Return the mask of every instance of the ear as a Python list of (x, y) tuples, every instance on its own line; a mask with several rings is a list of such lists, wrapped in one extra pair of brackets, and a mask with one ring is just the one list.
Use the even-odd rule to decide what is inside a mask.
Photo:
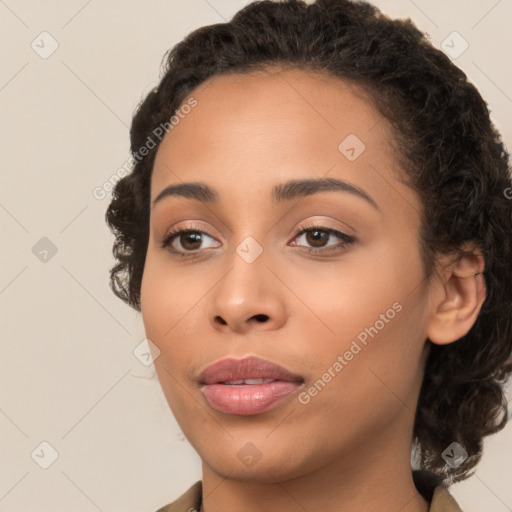
[[(429, 340), (436, 344), (442, 345), (454, 342), (466, 335), (474, 324), (486, 297), (486, 288), (483, 273), (485, 263), (480, 249), (471, 244), (465, 244), (461, 247), (465, 251), (464, 255), (453, 260), (453, 254), (450, 261), (447, 257), (440, 262), (441, 268), (431, 290), (431, 311), (427, 327), (427, 335)], [(446, 260), (451, 262), (446, 264)]]

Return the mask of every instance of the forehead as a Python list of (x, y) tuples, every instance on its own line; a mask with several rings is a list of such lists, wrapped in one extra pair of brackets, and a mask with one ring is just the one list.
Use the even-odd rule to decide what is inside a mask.
[(219, 189), (226, 188), (247, 192), (272, 187), (276, 183), (289, 178), (335, 176), (341, 174), (361, 184), (369, 181), (370, 175), (375, 174), (375, 164), (389, 169), (398, 167), (390, 147), (391, 132), (387, 123), (374, 107), (370, 99), (363, 90), (341, 79), (305, 70), (269, 68), (265, 70), (243, 74), (231, 74), (214, 77), (201, 85), (190, 94), (198, 104), (164, 137), (156, 156), (152, 179), (152, 199), (167, 183), (185, 181), (213, 181)]

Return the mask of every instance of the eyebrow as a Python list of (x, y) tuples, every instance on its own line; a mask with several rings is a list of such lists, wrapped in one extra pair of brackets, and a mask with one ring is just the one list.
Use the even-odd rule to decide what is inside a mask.
[[(373, 198), (357, 186), (336, 178), (319, 178), (317, 179), (303, 179), (291, 180), (274, 186), (272, 190), (272, 199), (276, 202), (280, 202), (292, 200), (312, 195), (320, 192), (331, 191), (338, 191), (349, 193), (367, 201), (371, 206), (380, 211), (379, 207)], [(163, 189), (153, 201), (153, 207), (165, 198), (172, 196), (179, 196), (213, 204), (218, 203), (219, 199), (219, 194), (217, 190), (202, 182), (192, 182), (170, 185)]]

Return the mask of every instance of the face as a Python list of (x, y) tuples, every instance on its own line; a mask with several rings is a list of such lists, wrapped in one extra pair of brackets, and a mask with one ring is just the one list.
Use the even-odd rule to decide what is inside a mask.
[[(296, 477), (321, 468), (352, 464), (389, 449), (410, 449), (412, 426), (426, 353), (426, 324), (429, 291), (419, 253), (420, 201), (415, 192), (400, 182), (390, 129), (362, 92), (338, 79), (298, 70), (268, 71), (213, 78), (191, 94), (197, 103), (163, 139), (156, 157), (151, 184), (150, 236), (141, 289), (141, 306), (146, 335), (161, 351), (154, 364), (165, 396), (181, 428), (208, 467), (220, 475), (264, 481)], [(234, 359), (224, 372), (204, 371), (227, 358)], [(192, 187), (175, 188), (189, 183), (202, 184), (202, 194)], [(247, 357), (262, 358), (253, 365), (239, 362)]]

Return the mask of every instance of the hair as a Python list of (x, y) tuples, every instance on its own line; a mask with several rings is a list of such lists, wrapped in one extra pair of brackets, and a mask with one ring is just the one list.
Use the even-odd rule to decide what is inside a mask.
[[(276, 66), (307, 70), (342, 79), (370, 96), (378, 110), (392, 128), (396, 157), (409, 185), (417, 192), (423, 204), (419, 245), (427, 281), (434, 275), (439, 254), (463, 255), (466, 241), (481, 250), (485, 261), (486, 298), (474, 325), (464, 337), (448, 345), (431, 344), (415, 416), (413, 440), (421, 468), (448, 484), (467, 478), (482, 456), (482, 437), (500, 431), (509, 419), (504, 386), (512, 370), (512, 199), (512, 185), (508, 154), (489, 116), (488, 106), (466, 76), (444, 53), (434, 48), (410, 20), (390, 19), (369, 3), (345, 0), (319, 0), (309, 5), (300, 0), (254, 1), (238, 12), (230, 22), (201, 27), (191, 33), (166, 53), (160, 82), (137, 107), (130, 130), (133, 170), (116, 184), (105, 218), (115, 236), (113, 251), (116, 262), (110, 272), (110, 285), (115, 295), (140, 312), (140, 291), (149, 235), (150, 180), (159, 140), (143, 159), (138, 153), (158, 127), (167, 122), (196, 87), (210, 78), (231, 73), (248, 73)], [(453, 442), (459, 443), (470, 455), (454, 469), (446, 464), (441, 453)]]

